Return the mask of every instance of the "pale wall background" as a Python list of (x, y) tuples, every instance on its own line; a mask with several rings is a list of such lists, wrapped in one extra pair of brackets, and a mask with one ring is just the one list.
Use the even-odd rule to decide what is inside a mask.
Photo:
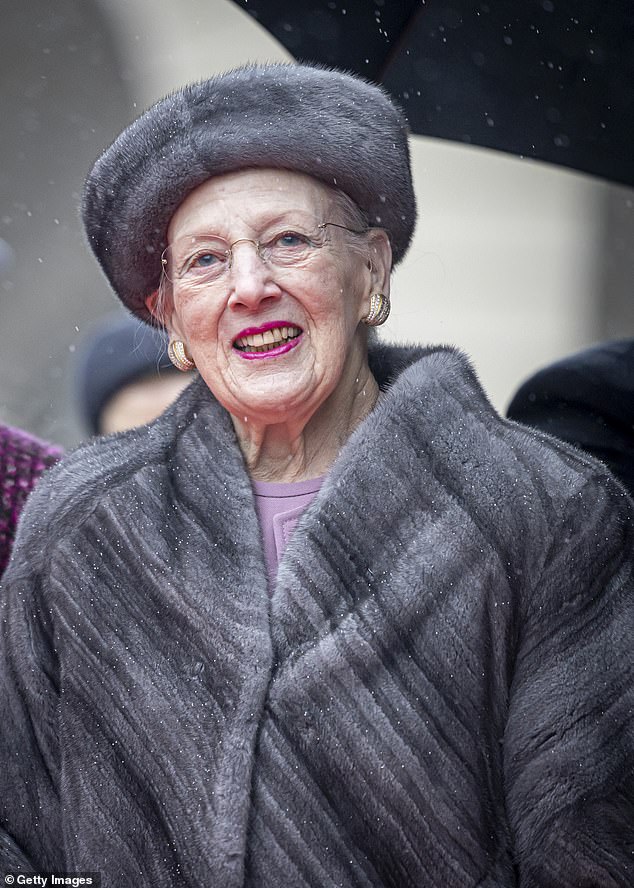
[[(78, 439), (79, 433), (69, 396), (72, 355), (80, 335), (92, 319), (114, 308), (115, 301), (84, 243), (76, 212), (82, 181), (94, 157), (133, 118), (163, 94), (187, 81), (202, 78), (244, 62), (291, 59), (248, 15), (226, 0), (56, 0), (23, 0), (10, 11), (0, 42), (0, 160), (0, 236), (12, 245), (17, 257), (10, 276), (0, 284), (0, 418), (67, 445)], [(399, 341), (456, 343), (469, 353), (495, 405), (502, 410), (516, 386), (536, 367), (592, 342), (620, 335), (634, 335), (630, 293), (634, 279), (632, 191), (609, 186), (586, 176), (484, 150), (414, 136), (412, 150), (420, 217), (414, 245), (393, 279), (393, 314), (382, 335)]]

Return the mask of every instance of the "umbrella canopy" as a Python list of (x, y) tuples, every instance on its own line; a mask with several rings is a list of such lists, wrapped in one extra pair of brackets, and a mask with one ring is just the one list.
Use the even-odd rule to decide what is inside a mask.
[(384, 85), (405, 112), (414, 133), (488, 147), (561, 165), (634, 187), (634, 0), (431, 0), (234, 0), (285, 46), (298, 60), (323, 63), (353, 71)]

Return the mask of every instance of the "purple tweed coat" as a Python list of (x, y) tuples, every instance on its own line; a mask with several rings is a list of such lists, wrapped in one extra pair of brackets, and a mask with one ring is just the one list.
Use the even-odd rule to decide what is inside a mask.
[(0, 577), (8, 564), (20, 513), (29, 494), (43, 471), (59, 459), (61, 452), (59, 448), (44, 442), (22, 430), (0, 424)]
[(106, 888), (631, 888), (634, 882), (634, 533), (632, 503), (606, 469), (574, 448), (500, 418), (487, 401), (465, 357), (449, 349), (410, 350), (383, 347), (372, 352), (372, 367), (387, 395), (350, 438), (289, 543), (270, 597), (250, 482), (229, 418), (199, 379), (151, 426), (86, 445), (56, 466), (31, 497), (0, 597), (0, 861), (25, 870), (100, 871)]

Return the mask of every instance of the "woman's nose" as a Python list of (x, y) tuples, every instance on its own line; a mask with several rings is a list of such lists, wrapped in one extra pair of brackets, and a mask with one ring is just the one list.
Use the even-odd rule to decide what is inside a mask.
[(232, 244), (231, 259), (231, 266), (229, 270), (230, 284), (229, 306), (234, 307), (244, 305), (252, 308), (257, 306), (262, 300), (279, 297), (281, 293), (279, 286), (274, 282), (269, 265), (261, 259), (257, 245), (254, 241), (244, 239)]

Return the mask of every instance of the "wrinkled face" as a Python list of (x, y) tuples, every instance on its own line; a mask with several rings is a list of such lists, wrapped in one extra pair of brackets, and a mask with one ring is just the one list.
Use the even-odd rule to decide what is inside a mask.
[[(293, 414), (312, 415), (339, 386), (352, 385), (351, 379), (365, 360), (365, 329), (359, 322), (367, 312), (371, 291), (388, 286), (390, 246), (383, 231), (355, 235), (334, 227), (318, 228), (324, 221), (350, 225), (332, 191), (310, 177), (292, 171), (245, 170), (211, 179), (189, 195), (175, 213), (168, 229), (170, 286), (165, 320), (171, 336), (182, 340), (211, 391), (229, 412), (242, 421), (283, 422)], [(223, 239), (231, 248), (230, 258), (223, 251), (223, 243), (210, 236)]]

